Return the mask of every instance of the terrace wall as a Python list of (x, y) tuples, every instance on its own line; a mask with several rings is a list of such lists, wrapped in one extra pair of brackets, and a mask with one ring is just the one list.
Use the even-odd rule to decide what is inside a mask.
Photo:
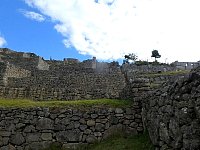
[(11, 108), (13, 109), (5, 108), (0, 108), (0, 150), (8, 149), (17, 150), (37, 150), (47, 148), (53, 143), (56, 143), (60, 145), (64, 148), (74, 148), (81, 144), (87, 144), (102, 140), (114, 133), (119, 133), (121, 132), (129, 134), (137, 134), (143, 132), (143, 127), (141, 114), (141, 110), (136, 103), (136, 104), (131, 107), (125, 108), (94, 107), (86, 108), (51, 108)]
[(192, 71), (189, 75), (183, 78), (176, 81), (170, 82), (164, 85), (158, 89), (154, 91), (149, 91), (148, 98), (143, 99), (143, 119), (145, 123), (146, 128), (148, 129), (151, 140), (158, 150), (171, 149), (196, 150), (200, 150), (200, 68), (196, 68), (198, 69)]

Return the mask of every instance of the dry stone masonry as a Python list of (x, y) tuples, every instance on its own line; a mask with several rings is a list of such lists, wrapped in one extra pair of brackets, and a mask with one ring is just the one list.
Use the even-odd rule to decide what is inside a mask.
[(151, 93), (148, 99), (144, 99), (143, 104), (143, 119), (148, 130), (153, 144), (157, 146), (157, 149), (165, 150), (165, 149), (169, 150), (173, 149), (194, 150), (200, 150), (200, 68), (196, 68), (198, 69), (192, 71), (187, 77), (180, 79), (175, 82), (170, 83), (163, 85), (163, 87)]
[(112, 134), (116, 132), (122, 131), (128, 134), (137, 134), (143, 132), (143, 127), (141, 114), (141, 110), (135, 105), (128, 108), (103, 108), (99, 107), (85, 108), (76, 109), (78, 108), (26, 108), (28, 109), (16, 108), (10, 109), (0, 108), (0, 150), (8, 149), (17, 150), (37, 150), (49, 147), (53, 142), (59, 144), (64, 148), (74, 148), (81, 144), (85, 144), (92, 143), (99, 141), (108, 137)]
[(34, 54), (30, 53), (25, 54), (20, 52), (15, 52), (8, 49), (1, 49), (1, 60), (2, 58), (1, 67), (2, 65), (1, 72), (0, 84), (1, 82), (0, 91), (0, 97), (9, 98), (28, 98), (36, 100), (50, 100), (54, 99), (61, 100), (93, 99), (104, 98), (119, 98), (120, 94), (125, 86), (125, 80), (124, 76), (119, 67), (116, 63), (102, 63), (102, 65), (96, 62), (95, 58), (81, 62), (80, 62), (75, 59), (66, 59), (63, 61), (57, 61), (53, 60), (49, 61), (46, 61), (42, 58)]
[[(152, 79), (154, 78), (147, 79), (146, 77), (140, 77), (140, 74), (153, 72), (156, 73), (159, 71), (166, 71), (175, 70), (175, 67), (165, 66), (161, 66), (157, 67), (149, 65), (144, 66), (140, 66), (132, 65), (125, 64), (121, 66), (116, 62), (107, 63), (101, 62), (97, 62), (95, 56), (93, 59), (80, 62), (76, 59), (70, 58), (64, 59), (64, 61), (49, 60), (45, 60), (41, 57), (38, 56), (33, 53), (16, 52), (5, 48), (0, 50), (1, 58), (1, 65), (0, 72), (1, 70), (0, 85), (0, 97), (9, 98), (28, 98), (36, 100), (50, 100), (54, 99), (61, 100), (92, 99), (107, 98), (125, 98), (131, 96), (125, 92), (130, 88), (133, 84), (135, 93), (131, 95), (136, 94), (137, 88), (139, 88), (140, 84), (133, 82), (133, 80), (141, 80), (138, 78), (145, 78), (149, 83), (156, 82), (165, 81), (169, 78)], [(141, 85), (139, 90), (145, 91), (145, 90), (149, 85), (145, 84), (148, 86)], [(128, 92), (131, 93), (131, 90)]]
[(147, 65), (143, 66), (129, 65), (125, 64), (121, 66), (116, 62), (108, 63), (101, 63), (97, 62), (95, 56), (93, 59), (80, 62), (77, 59), (69, 58), (62, 61), (46, 60), (32, 53), (27, 53), (17, 52), (7, 49), (0, 49), (0, 98), (27, 98), (37, 100), (66, 100), (89, 99), (114, 98), (123, 99), (131, 99), (135, 104), (127, 108), (114, 108), (94, 107), (85, 109), (83, 108), (64, 108), (60, 109), (56, 108), (29, 108), (25, 109), (19, 108), (0, 108), (0, 150), (10, 149), (12, 150), (35, 149), (46, 148), (52, 143), (57, 143), (66, 148), (74, 148), (78, 145), (92, 143), (96, 141), (100, 141), (107, 137), (115, 131), (122, 130), (128, 133), (136, 134), (142, 132), (147, 129), (150, 137), (157, 150), (180, 150), (200, 150), (200, 68), (195, 69), (188, 75), (183, 74), (175, 75), (164, 75), (148, 76), (149, 73), (153, 73), (174, 71), (178, 68), (169, 66), (156, 66)]

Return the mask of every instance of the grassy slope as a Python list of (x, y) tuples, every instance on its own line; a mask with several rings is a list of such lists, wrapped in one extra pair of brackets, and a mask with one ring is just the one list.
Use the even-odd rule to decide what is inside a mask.
[(116, 137), (111, 138), (98, 144), (91, 146), (86, 149), (91, 150), (152, 150), (154, 149), (152, 144), (151, 143), (147, 134), (143, 134), (145, 135), (130, 136), (126, 137), (126, 138), (122, 136)]
[(143, 76), (150, 77), (164, 76), (168, 76), (179, 75), (186, 74), (190, 72), (189, 70), (181, 70), (179, 71), (172, 71), (157, 73), (151, 73), (143, 74)]
[(38, 107), (63, 107), (70, 106), (74, 107), (85, 106), (83, 107), (92, 106), (102, 106), (119, 107), (123, 107), (130, 106), (131, 102), (127, 100), (122, 100), (110, 99), (106, 99), (88, 100), (84, 100), (66, 101), (55, 101), (57, 100), (51, 101), (36, 101), (25, 99), (0, 99), (0, 107), (8, 107), (21, 108)]
[[(118, 135), (114, 135), (111, 137), (99, 143), (96, 143), (92, 145), (86, 146), (82, 146), (77, 149), (78, 150), (154, 150), (154, 147), (151, 142), (147, 133), (140, 135), (128, 136)], [(55, 146), (51, 145), (53, 146), (47, 149), (50, 150), (71, 150), (69, 149), (62, 149), (61, 147), (54, 145)], [(46, 148), (45, 150), (47, 150)]]

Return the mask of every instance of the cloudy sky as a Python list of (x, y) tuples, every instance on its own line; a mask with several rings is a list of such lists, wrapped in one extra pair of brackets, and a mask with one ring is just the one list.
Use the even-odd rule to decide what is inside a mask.
[(62, 59), (68, 57), (74, 57), (81, 60), (90, 58), (95, 55), (99, 60), (121, 60), (125, 54), (131, 53), (135, 53), (139, 59), (144, 60), (152, 61), (151, 52), (154, 49), (158, 50), (161, 55), (160, 61), (164, 62), (183, 61), (196, 61), (200, 60), (200, 0), (12, 0), (12, 4), (9, 0), (0, 0), (0, 47), (8, 47), (18, 51), (30, 51), (42, 56), (47, 59), (51, 57), (55, 59)]

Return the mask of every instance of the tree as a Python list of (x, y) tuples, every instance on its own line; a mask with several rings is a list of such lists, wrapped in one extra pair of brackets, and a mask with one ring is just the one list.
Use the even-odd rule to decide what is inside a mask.
[(152, 52), (152, 56), (150, 57), (155, 57), (155, 61), (156, 63), (156, 58), (160, 58), (161, 56), (158, 51), (159, 50), (153, 50)]
[(130, 54), (124, 56), (124, 57), (127, 63), (128, 63), (130, 59), (132, 61), (135, 62), (137, 60), (138, 56), (136, 54), (132, 53)]

